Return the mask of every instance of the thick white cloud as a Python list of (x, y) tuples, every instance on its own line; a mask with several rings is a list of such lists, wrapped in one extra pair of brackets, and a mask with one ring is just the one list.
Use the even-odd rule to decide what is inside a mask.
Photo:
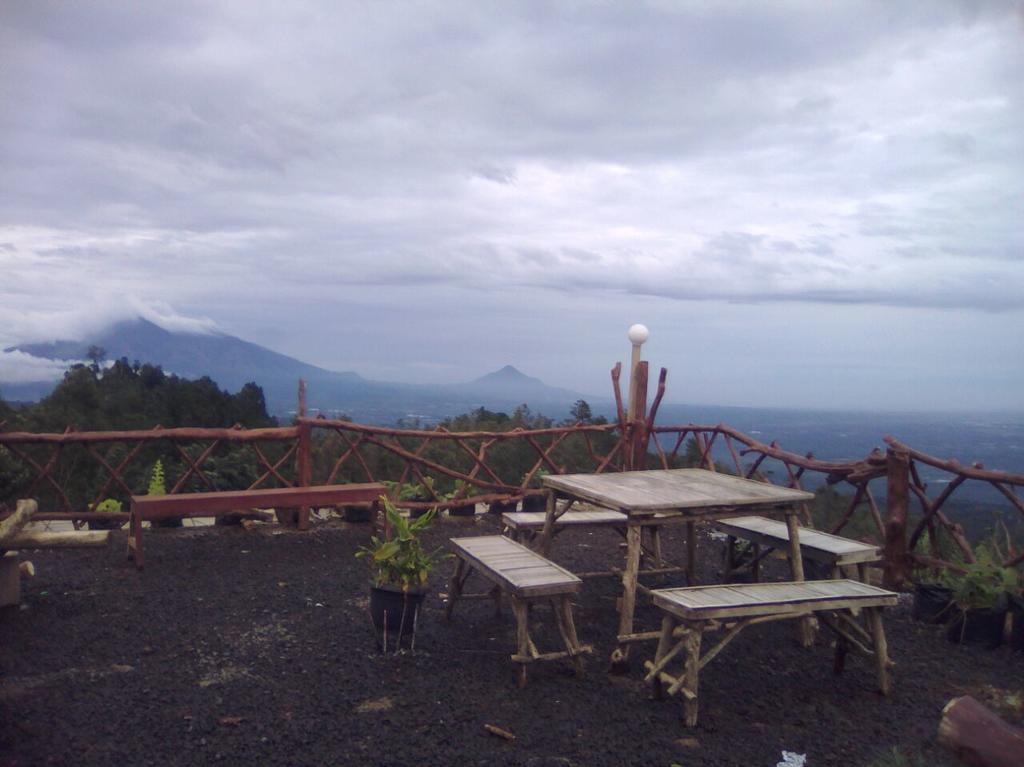
[[(10, 5), (0, 17), (0, 99), (19, 108), (0, 111), (0, 345), (86, 333), (106, 322), (140, 312), (166, 326), (206, 331), (219, 327), (327, 366), (398, 378), (465, 378), (521, 356), (537, 360), (530, 373), (580, 389), (603, 387), (586, 366), (565, 370), (536, 335), (595, 356), (606, 353), (599, 329), (660, 316), (679, 338), (662, 350), (666, 364), (689, 364), (688, 333), (715, 334), (708, 367), (733, 371), (752, 354), (766, 378), (790, 383), (769, 397), (751, 390), (749, 402), (809, 403), (844, 357), (836, 339), (870, 327), (880, 312), (905, 328), (966, 326), (1005, 348), (1022, 348), (1024, 230), (1023, 17), (1012, 3), (682, 4), (289, 3), (283, 6), (106, 3), (83, 6), (43, 2)], [(898, 392), (835, 379), (844, 404), (913, 404), (922, 386), (931, 405), (960, 402), (962, 391), (945, 384), (944, 365), (972, 354), (976, 342), (953, 330), (946, 360), (925, 356)], [(822, 360), (806, 383), (791, 380), (769, 355), (748, 349), (740, 326), (758, 316), (809, 331), (796, 345)], [(1007, 380), (1024, 371), (995, 359), (977, 365), (979, 406), (1021, 404)]]

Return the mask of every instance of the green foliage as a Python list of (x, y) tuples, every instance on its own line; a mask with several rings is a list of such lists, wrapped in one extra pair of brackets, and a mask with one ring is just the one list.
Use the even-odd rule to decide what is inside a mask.
[(437, 495), (433, 477), (425, 476), (421, 482), (402, 483), (385, 480), (385, 484), (398, 501), (427, 502), (435, 499)]
[[(6, 431), (63, 432), (68, 425), (80, 430), (148, 430), (159, 424), (165, 428), (186, 427), (230, 427), (237, 424), (250, 429), (276, 425), (276, 421), (267, 415), (262, 390), (254, 383), (245, 384), (236, 395), (222, 390), (208, 377), (193, 381), (166, 374), (159, 366), (129, 362), (124, 357), (104, 367), (99, 349), (91, 365), (74, 365), (50, 395), (37, 403), (13, 410), (0, 402), (0, 417)], [(62, 452), (50, 475), (65, 491), (74, 509), (83, 509), (94, 503), (108, 479), (105, 469), (80, 445), (67, 445)], [(222, 443), (204, 460), (203, 471), (218, 490), (247, 488), (261, 473), (258, 461), (250, 446)], [(176, 448), (168, 442), (156, 441), (144, 445), (124, 470), (122, 477), (131, 490), (116, 494), (123, 504), (131, 493), (144, 493), (151, 478), (151, 468), (159, 459), (167, 478), (180, 477), (189, 467)], [(0, 504), (26, 493), (36, 475), (29, 464), (0, 446)], [(127, 457), (133, 445), (114, 443), (99, 450), (110, 465), (117, 466)], [(51, 447), (44, 445), (26, 445), (23, 449), (27, 456), (41, 465), (49, 463)], [(64, 502), (43, 483), (33, 491), (44, 506), (60, 507)], [(283, 455), (287, 446), (268, 443), (263, 452), (272, 463)], [(182, 490), (189, 491), (210, 489), (195, 475)], [(184, 448), (194, 461), (202, 454), (206, 446), (191, 445)]]
[(419, 588), (426, 584), (429, 574), (440, 558), (439, 549), (429, 553), (423, 549), (418, 535), (430, 525), (436, 515), (436, 510), (432, 509), (415, 520), (404, 518), (389, 498), (382, 496), (386, 517), (392, 532), (392, 538), (388, 539), (372, 536), (369, 546), (364, 546), (356, 553), (357, 557), (370, 559), (375, 584), (379, 586), (389, 585), (399, 587), (405, 592)]
[(995, 607), (1006, 595), (1020, 591), (1019, 574), (1015, 569), (1001, 566), (1001, 558), (991, 545), (983, 543), (977, 547), (976, 554), (977, 562), (962, 565), (966, 572), (958, 573), (948, 570), (943, 577), (943, 582), (952, 590), (954, 603), (963, 610), (972, 609), (989, 609)]
[(163, 465), (161, 460), (157, 460), (152, 469), (148, 486), (147, 494), (151, 496), (161, 496), (166, 495), (166, 489)]
[(115, 499), (108, 499), (103, 500), (95, 506), (94, 511), (106, 513), (117, 513), (122, 511), (123, 506), (121, 502)]

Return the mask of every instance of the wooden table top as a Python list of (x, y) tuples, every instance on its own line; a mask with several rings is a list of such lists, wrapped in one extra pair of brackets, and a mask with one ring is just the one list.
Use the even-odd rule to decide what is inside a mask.
[(673, 469), (619, 472), (599, 474), (547, 475), (541, 480), (544, 486), (574, 498), (587, 501), (630, 514), (641, 514), (659, 511), (699, 511), (720, 508), (788, 505), (813, 500), (813, 493), (778, 486), (702, 469)]

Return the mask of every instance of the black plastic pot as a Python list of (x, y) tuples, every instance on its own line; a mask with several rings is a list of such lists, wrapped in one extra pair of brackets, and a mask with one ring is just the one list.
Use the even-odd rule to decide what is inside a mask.
[(298, 514), (299, 512), (297, 508), (275, 508), (274, 512), (278, 524), (285, 526), (297, 526), (298, 522)]
[(242, 517), (235, 515), (220, 515), (215, 517), (215, 526), (240, 526), (242, 521)]
[(929, 623), (945, 623), (951, 619), (955, 611), (952, 602), (952, 590), (942, 585), (931, 583), (917, 583), (915, 587), (912, 613), (913, 619)]
[(88, 530), (115, 530), (119, 529), (126, 523), (118, 520), (91, 520), (87, 522)]
[(511, 501), (507, 501), (505, 502), (493, 502), (489, 504), (487, 512), (497, 514), (511, 513), (516, 511), (518, 506), (517, 502)]
[(1009, 610), (1012, 616), (1012, 625), (1010, 637), (1010, 643), (1012, 650), (1020, 652), (1024, 652), (1024, 596), (1016, 595), (1010, 597), (1009, 604)]
[[(399, 587), (386, 586), (371, 586), (370, 597), (370, 611), (374, 626), (379, 637), (383, 637), (386, 626), (389, 643), (413, 634), (420, 608), (426, 595), (426, 591), (413, 591), (403, 592)], [(391, 637), (399, 637), (392, 641)]]
[(449, 516), (463, 517), (471, 517), (475, 515), (476, 506), (472, 503), (471, 503), (450, 507), (448, 511)]
[(947, 629), (947, 638), (953, 642), (963, 644), (977, 644), (992, 649), (1002, 645), (1006, 612), (1005, 605), (996, 608), (982, 609), (953, 609), (954, 614), (952, 620)]
[(371, 506), (343, 506), (341, 509), (341, 514), (343, 521), (350, 523), (364, 523), (370, 521), (372, 512)]
[(542, 512), (546, 511), (546, 506), (547, 500), (545, 495), (528, 495), (523, 498), (522, 505), (522, 511), (527, 512)]
[(183, 518), (179, 517), (170, 517), (166, 518), (151, 520), (150, 524), (154, 528), (179, 528), (183, 527)]

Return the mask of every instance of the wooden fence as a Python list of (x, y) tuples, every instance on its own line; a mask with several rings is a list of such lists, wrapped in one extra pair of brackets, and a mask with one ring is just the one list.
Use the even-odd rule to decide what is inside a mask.
[[(37, 433), (0, 432), (0, 467), (7, 466), (6, 476), (0, 476), (0, 509), (13, 509), (16, 498), (36, 497), (40, 504), (39, 519), (70, 519), (79, 524), (97, 517), (96, 505), (106, 498), (126, 498), (144, 492), (154, 458), (166, 462), (168, 493), (385, 481), (395, 482), (396, 497), (402, 484), (416, 483), (429, 488), (430, 498), (399, 503), (407, 508), (505, 502), (540, 494), (538, 479), (542, 473), (600, 472), (693, 465), (799, 488), (810, 483), (850, 488), (845, 510), (829, 525), (830, 532), (841, 533), (857, 520), (857, 534), (883, 545), (886, 583), (898, 586), (911, 578), (913, 567), (960, 567), (957, 561), (975, 562), (975, 551), (960, 525), (946, 513), (951, 496), (968, 483), (983, 483), (996, 489), (1016, 512), (1024, 515), (1023, 476), (937, 459), (888, 437), (886, 452), (876, 449), (859, 461), (833, 462), (788, 452), (775, 443), (765, 444), (727, 425), (654, 425), (664, 388), (664, 369), (651, 410), (631, 419), (622, 410), (617, 368), (613, 372), (617, 405), (617, 422), (505, 431), (452, 432), (445, 429), (397, 429), (300, 416), (292, 426), (260, 429), (158, 428), (140, 431)], [(918, 468), (922, 464), (950, 475), (939, 493), (930, 495)], [(1024, 565), (1024, 554), (1007, 545), (1003, 553), (1006, 566)]]

